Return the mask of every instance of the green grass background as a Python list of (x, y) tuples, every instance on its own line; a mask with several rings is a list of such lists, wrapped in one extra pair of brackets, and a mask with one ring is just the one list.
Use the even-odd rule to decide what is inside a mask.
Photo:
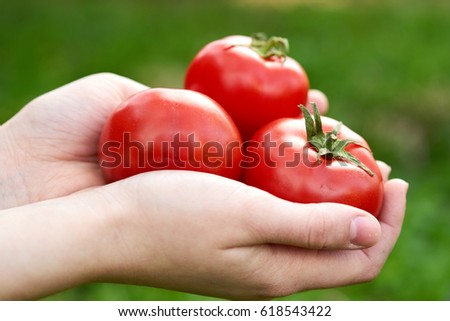
[[(10, 118), (25, 104), (38, 95), (88, 74), (109, 71), (129, 77), (153, 87), (182, 87), (184, 72), (196, 52), (206, 43), (230, 34), (249, 34), (259, 31), (290, 38), (291, 56), (301, 63), (309, 75), (312, 87), (322, 89), (330, 99), (330, 116), (339, 119), (366, 138), (377, 157), (392, 165), (392, 177), (401, 177), (410, 183), (406, 218), (401, 236), (379, 277), (370, 283), (326, 290), (311, 291), (287, 297), (296, 300), (450, 300), (450, 294), (450, 61), (450, 2), (437, 0), (359, 1), (267, 1), (246, 0), (236, 1), (55, 1), (2, 1), (0, 5), (0, 124)], [(51, 300), (208, 300), (215, 299), (145, 287), (105, 284), (91, 284), (67, 291), (47, 298)]]

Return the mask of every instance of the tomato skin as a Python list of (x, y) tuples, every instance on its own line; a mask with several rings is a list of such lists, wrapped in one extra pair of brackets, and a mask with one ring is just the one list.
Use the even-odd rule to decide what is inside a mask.
[(205, 94), (217, 101), (231, 116), (235, 122), (244, 141), (249, 139), (253, 133), (264, 125), (275, 119), (286, 117), (295, 117), (301, 115), (298, 104), (306, 104), (309, 87), (309, 81), (305, 71), (297, 61), (289, 57), (284, 60), (276, 57), (268, 58), (263, 58), (255, 51), (250, 48), (251, 38), (243, 36), (229, 36), (222, 39), (214, 41), (206, 45), (194, 58), (188, 68), (185, 79), (185, 88), (197, 91)]
[(212, 173), (234, 179), (239, 179), (241, 175), (241, 169), (239, 165), (242, 155), (240, 150), (242, 142), (240, 135), (233, 121), (221, 106), (207, 96), (193, 91), (181, 89), (155, 88), (142, 91), (130, 97), (119, 106), (106, 122), (100, 137), (98, 154), (99, 162), (104, 177), (107, 182), (112, 182), (147, 171), (167, 169), (190, 170)]
[[(302, 203), (336, 202), (357, 207), (366, 211), (377, 217), (381, 209), (384, 190), (382, 175), (366, 141), (360, 136), (343, 125), (338, 137), (342, 139), (351, 139), (367, 148), (353, 144), (349, 145), (344, 149), (354, 155), (376, 175), (371, 176), (365, 171), (353, 164), (344, 161), (321, 159), (317, 161), (317, 152), (308, 144), (304, 120), (298, 119), (285, 118), (271, 122), (256, 132), (247, 148), (247, 155), (251, 155), (252, 161), (245, 160), (246, 167), (243, 173), (243, 182), (267, 191), (279, 197), (290, 201)], [(330, 132), (337, 123), (336, 120), (326, 117), (321, 117), (324, 132)], [(265, 148), (261, 142), (268, 142), (272, 142), (272, 149)]]

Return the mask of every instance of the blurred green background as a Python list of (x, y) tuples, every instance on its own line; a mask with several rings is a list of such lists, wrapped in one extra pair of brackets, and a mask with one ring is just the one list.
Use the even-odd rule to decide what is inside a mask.
[[(215, 1), (44, 1), (2, 1), (0, 7), (0, 123), (5, 122), (31, 99), (45, 92), (86, 75), (103, 71), (118, 73), (154, 87), (182, 87), (184, 72), (196, 52), (208, 42), (232, 34), (249, 34), (259, 31), (290, 38), (291, 55), (302, 64), (310, 77), (311, 87), (323, 90), (331, 100), (329, 116), (339, 119), (367, 139), (376, 157), (392, 165), (392, 177), (402, 177), (410, 183), (407, 213), (400, 239), (378, 278), (367, 284), (297, 294), (286, 298), (300, 300), (450, 300), (450, 294), (450, 49), (450, 2), (433, 0), (365, 1), (330, 0), (326, 1), (265, 0)], [(58, 300), (204, 300), (214, 299), (182, 293), (142, 287), (105, 284), (92, 284), (67, 291), (48, 298)]]

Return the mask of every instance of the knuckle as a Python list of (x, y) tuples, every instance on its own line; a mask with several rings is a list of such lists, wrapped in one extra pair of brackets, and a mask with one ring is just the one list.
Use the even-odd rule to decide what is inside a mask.
[(366, 270), (366, 275), (365, 282), (368, 282), (374, 280), (380, 273), (383, 266), (383, 264), (377, 263), (373, 264)]
[(323, 249), (327, 247), (328, 245), (330, 229), (329, 224), (325, 217), (322, 215), (315, 215), (310, 217), (307, 227), (306, 240), (306, 244), (308, 248)]
[(384, 262), (376, 262), (369, 260), (368, 260), (366, 264), (360, 268), (357, 272), (357, 276), (354, 277), (355, 280), (358, 280), (354, 283), (364, 283), (369, 282), (375, 279), (380, 273), (384, 264), (382, 263)]
[(99, 73), (95, 73), (88, 76), (86, 77), (100, 80), (102, 80), (114, 78), (119, 78), (120, 76), (114, 73), (110, 72), (97, 72)]

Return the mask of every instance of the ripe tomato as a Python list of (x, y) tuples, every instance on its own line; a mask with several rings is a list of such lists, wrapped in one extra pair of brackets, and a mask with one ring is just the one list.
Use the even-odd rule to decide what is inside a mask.
[(252, 38), (244, 36), (230, 36), (207, 44), (194, 58), (188, 68), (185, 79), (185, 88), (197, 91), (205, 94), (217, 101), (231, 116), (235, 122), (244, 141), (249, 139), (256, 130), (273, 120), (284, 117), (295, 117), (301, 114), (298, 105), (306, 103), (309, 86), (309, 82), (306, 73), (298, 62), (287, 56), (288, 44), (286, 39), (278, 37), (265, 38), (264, 36), (259, 35)]
[(181, 89), (166, 89), (156, 88), (142, 91), (132, 96), (122, 103), (106, 122), (102, 132), (99, 144), (99, 163), (106, 181), (110, 182), (125, 178), (142, 172), (165, 169), (174, 169), (191, 170), (212, 173), (234, 179), (239, 179), (241, 174), (240, 162), (242, 157), (241, 150), (241, 137), (233, 121), (220, 105), (205, 95), (193, 91)]
[(292, 201), (302, 203), (336, 202), (350, 205), (363, 209), (377, 217), (381, 208), (383, 197), (383, 182), (381, 173), (366, 141), (360, 136), (331, 118), (320, 117), (316, 107), (314, 120), (304, 108), (305, 119), (286, 118), (273, 121), (255, 133), (246, 150), (245, 168), (243, 174), (243, 182), (267, 191), (281, 198)]

